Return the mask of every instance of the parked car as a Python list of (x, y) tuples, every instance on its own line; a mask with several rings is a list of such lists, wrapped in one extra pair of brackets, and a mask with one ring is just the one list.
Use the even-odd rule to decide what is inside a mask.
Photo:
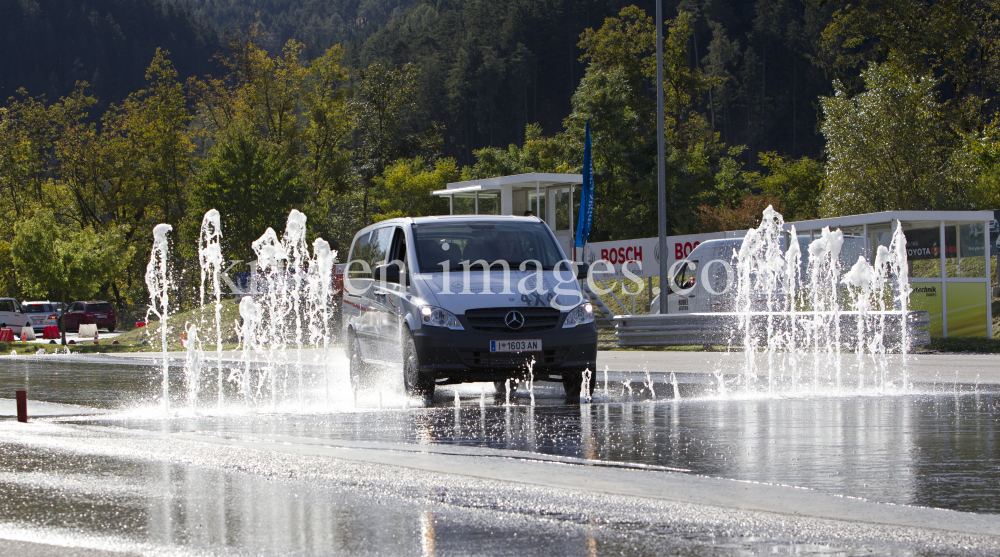
[(18, 300), (10, 298), (0, 298), (0, 326), (12, 329), (15, 336), (20, 336), (23, 327), (32, 327), (30, 317), (23, 312)]
[(117, 326), (117, 317), (111, 305), (105, 301), (78, 301), (73, 303), (67, 308), (64, 318), (66, 331), (78, 331), (81, 324), (96, 324), (98, 328), (104, 328), (113, 333)]
[(30, 317), (32, 328), (37, 332), (43, 331), (45, 326), (54, 325), (58, 325), (60, 309), (59, 304), (47, 301), (26, 301), (21, 303), (22, 311)]
[[(431, 397), (437, 385), (491, 380), (501, 393), (511, 379), (527, 378), (530, 370), (534, 381), (561, 381), (568, 398), (579, 397), (585, 370), (596, 370), (597, 334), (592, 306), (577, 281), (586, 276), (588, 265), (568, 262), (549, 226), (536, 218), (468, 215), (393, 219), (363, 228), (353, 240), (344, 281), (342, 321), (352, 378), (400, 381), (409, 394)], [(373, 367), (395, 369), (396, 373), (373, 373)], [(592, 393), (597, 373), (591, 373), (587, 387)], [(509, 278), (509, 290), (500, 283)]]

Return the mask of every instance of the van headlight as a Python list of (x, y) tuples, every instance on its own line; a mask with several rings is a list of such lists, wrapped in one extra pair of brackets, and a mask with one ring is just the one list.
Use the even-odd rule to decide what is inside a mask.
[(427, 325), (439, 327), (445, 327), (454, 330), (463, 330), (465, 329), (454, 314), (441, 308), (424, 306), (420, 309), (421, 321), (422, 325)]
[(595, 321), (592, 303), (585, 303), (578, 306), (569, 312), (564, 323), (563, 328), (569, 328), (585, 324), (592, 323)]

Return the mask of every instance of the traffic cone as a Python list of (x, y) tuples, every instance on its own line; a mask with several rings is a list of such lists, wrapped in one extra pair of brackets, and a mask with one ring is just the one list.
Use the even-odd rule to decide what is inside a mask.
[(27, 342), (27, 333), (25, 329), (26, 328), (22, 328), (22, 332), (21, 339), (22, 342)]
[(186, 333), (182, 332), (181, 339), (181, 347), (184, 348), (186, 343), (186, 339), (185, 334)]
[(99, 344), (99, 333), (97, 329), (95, 327), (94, 341), (94, 345)]

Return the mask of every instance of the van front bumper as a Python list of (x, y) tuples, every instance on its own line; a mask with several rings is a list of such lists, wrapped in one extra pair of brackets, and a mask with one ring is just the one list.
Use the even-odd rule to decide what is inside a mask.
[[(437, 327), (425, 326), (413, 333), (421, 373), (436, 380), (440, 384), (499, 380), (527, 375), (529, 363), (535, 360), (532, 369), (535, 380), (562, 380), (562, 373), (577, 372), (587, 369), (595, 370), (597, 347), (597, 330), (595, 324), (591, 323), (564, 330), (561, 326), (548, 331), (502, 335), (465, 330), (460, 331)], [(541, 350), (516, 353), (490, 353), (491, 340), (541, 339)]]

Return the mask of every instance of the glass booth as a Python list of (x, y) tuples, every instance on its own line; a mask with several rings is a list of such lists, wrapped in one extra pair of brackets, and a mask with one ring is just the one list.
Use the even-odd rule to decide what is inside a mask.
[(872, 263), (879, 245), (888, 247), (897, 224), (901, 223), (907, 242), (910, 292), (910, 310), (927, 310), (931, 318), (929, 330), (932, 337), (992, 337), (990, 247), (997, 238), (991, 238), (990, 223), (994, 217), (992, 211), (890, 211), (877, 213), (786, 223), (786, 232), (793, 224), (800, 239), (804, 236), (808, 239), (819, 237), (823, 227), (842, 230), (846, 239), (841, 256), (841, 269), (847, 271), (860, 254)]
[(576, 186), (582, 184), (582, 174), (530, 173), (446, 184), (446, 189), (433, 191), (431, 194), (449, 198), (450, 215), (524, 215), (528, 211), (544, 220), (552, 230), (566, 254), (575, 258), (573, 243), (575, 235), (575, 212), (579, 206), (579, 198), (575, 196)]

